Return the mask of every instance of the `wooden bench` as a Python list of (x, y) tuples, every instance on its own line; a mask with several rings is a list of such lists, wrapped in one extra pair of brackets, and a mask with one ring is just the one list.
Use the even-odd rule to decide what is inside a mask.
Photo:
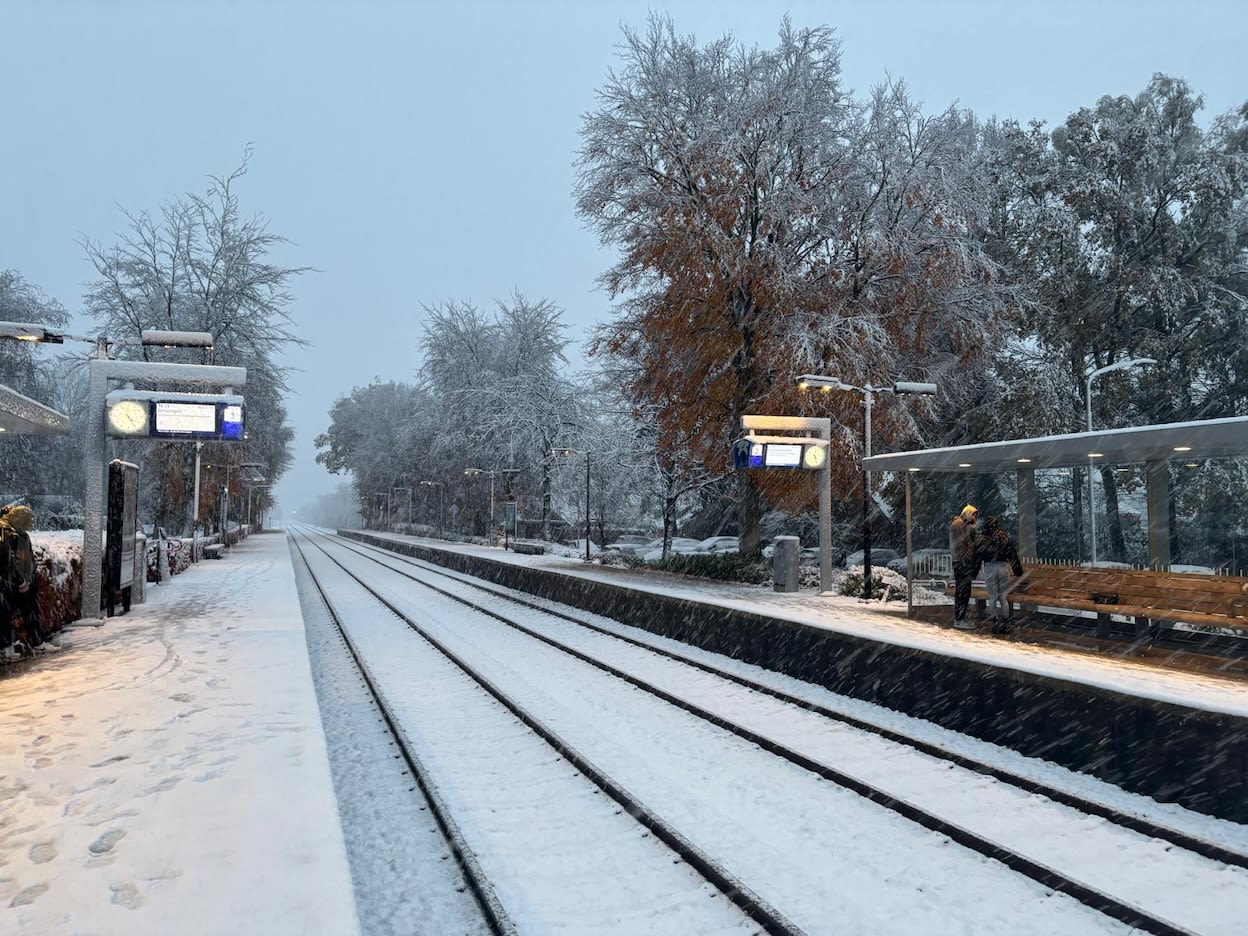
[[(1169, 572), (1137, 569), (1097, 568), (1063, 565), (1025, 564), (1024, 575), (1016, 581), (1006, 598), (1030, 611), (1050, 607), (1097, 614), (1097, 635), (1108, 636), (1111, 614), (1134, 618), (1137, 633), (1158, 631), (1157, 622), (1177, 623), (1248, 630), (1248, 577)], [(979, 583), (972, 586), (972, 597), (979, 601), (986, 599), (986, 589)]]

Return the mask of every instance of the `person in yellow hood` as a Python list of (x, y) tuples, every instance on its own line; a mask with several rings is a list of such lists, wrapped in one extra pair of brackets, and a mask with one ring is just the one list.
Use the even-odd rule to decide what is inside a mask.
[(975, 526), (979, 512), (973, 505), (967, 504), (952, 520), (950, 526), (950, 547), (955, 584), (954, 603), (954, 626), (960, 628), (974, 628), (966, 619), (966, 615), (972, 588), (972, 583), (977, 567), (975, 551)]

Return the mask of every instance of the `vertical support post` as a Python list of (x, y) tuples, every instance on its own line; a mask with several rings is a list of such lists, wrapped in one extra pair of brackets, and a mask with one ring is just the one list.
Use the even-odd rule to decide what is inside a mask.
[(1037, 557), (1036, 525), (1036, 500), (1035, 471), (1031, 468), (1017, 468), (1016, 473), (1018, 500), (1018, 542), (1020, 555), (1031, 558)]
[(590, 452), (586, 449), (586, 547), (585, 560), (590, 562), (591, 503), (590, 505)]
[[(825, 458), (821, 471), (819, 505), (820, 539), (820, 590), (824, 593), (831, 591), (831, 499), (830, 458)], [(819, 437), (831, 441), (831, 432), (830, 427), (818, 430)]]
[[(862, 472), (863, 492), (863, 568), (864, 576), (863, 591), (864, 599), (871, 600), (871, 575), (872, 571), (871, 556), (870, 499), (870, 480), (869, 473), (864, 464)], [(864, 442), (864, 458), (871, 457), (871, 435), (872, 387), (868, 384), (864, 389), (864, 411), (865, 415)]]
[(912, 506), (912, 472), (906, 470), (905, 475), (905, 504), (906, 526), (907, 612), (907, 617), (914, 618), (913, 589), (914, 568), (913, 563)]
[(1166, 460), (1154, 460), (1146, 462), (1146, 488), (1148, 531), (1148, 550), (1150, 567), (1157, 570), (1166, 570), (1171, 565), (1170, 536), (1170, 525), (1169, 466)]
[(108, 379), (103, 364), (106, 352), (102, 347), (88, 363), (88, 395), (83, 447), (83, 472), (85, 484), (83, 559), (83, 590), (79, 616), (84, 620), (95, 620), (103, 617), (101, 609), (102, 546), (104, 503), (104, 480), (106, 449), (104, 413)]

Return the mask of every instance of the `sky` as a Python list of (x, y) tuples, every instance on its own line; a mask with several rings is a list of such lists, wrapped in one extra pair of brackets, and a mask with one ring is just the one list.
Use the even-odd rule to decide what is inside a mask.
[(930, 113), (956, 102), (979, 115), (1056, 123), (1106, 94), (1136, 94), (1157, 71), (1186, 79), (1206, 100), (1206, 120), (1248, 100), (1241, 53), (1248, 42), (1248, 7), (1238, 0), (1198, 0), (1183, 7), (1152, 0), (1053, 0), (1020, 5), (978, 0), (634, 2), (630, 0), (459, 0), (455, 2), (184, 2), (5, 0), (0, 109), (0, 269), (14, 269), (77, 316), (93, 272), (82, 247), (83, 237), (110, 246), (127, 225), (123, 211), (150, 211), (238, 167), (246, 144), (255, 147), (248, 174), (237, 189), (245, 213), (267, 217), (271, 231), (290, 239), (273, 257), (284, 265), (313, 267), (293, 284), (291, 314), (305, 346), (290, 349), (280, 362), (291, 370), (288, 412), (295, 433), (295, 465), (276, 489), (282, 508), (293, 509), (340, 483), (315, 463), (314, 437), (326, 429), (332, 402), (375, 379), (412, 380), (417, 372), (423, 307), (466, 300), (487, 311), (516, 291), (564, 309), (571, 367), (585, 367), (583, 344), (593, 324), (609, 319), (612, 305), (597, 279), (615, 258), (575, 214), (572, 194), (581, 123), (617, 58), (622, 25), (643, 30), (650, 11), (670, 16), (678, 31), (708, 42), (730, 33), (744, 45), (771, 47), (786, 12), (796, 26), (833, 25), (842, 41), (843, 80), (860, 97), (885, 78), (903, 79)]
[[(281, 534), (245, 539), (222, 561), (204, 561), (148, 591), (130, 613), (61, 632), (59, 652), (6, 668), (0, 676), (0, 913), (11, 933), (319, 933), (466, 931), (430, 914), (463, 914), (447, 883), (446, 847), (416, 811), (407, 772), (377, 768), (392, 757), (331, 622), (315, 597), (299, 606), (309, 582)], [(1126, 928), (802, 772), (599, 673), (388, 573), (379, 577), (389, 598), (542, 719), (706, 850), (733, 857), (731, 870), (770, 888), (764, 895), (799, 917), (806, 931), (903, 932), (1117, 933)], [(382, 615), (318, 549), (304, 550), (445, 800), (503, 893), (508, 870), (533, 900), (509, 905), (515, 915), (563, 903), (565, 932), (698, 932), (671, 926), (678, 905), (633, 902), (611, 930), (593, 926), (605, 909), (565, 882), (604, 863), (612, 895), (631, 897), (655, 868), (640, 865), (647, 838), (627, 815), (616, 816), (625, 834), (604, 824), (603, 798), (572, 794), (551, 802), (586, 827), (615, 833), (592, 854), (566, 846), (536, 849), (532, 790), (556, 786), (547, 769), (541, 786), (518, 779), (531, 741), (548, 769), (551, 756), (527, 729), (501, 727), (498, 710), (391, 614)], [(690, 672), (565, 622), (513, 607), (522, 622), (737, 721), (747, 712), (752, 729), (1004, 845), (1204, 934), (1238, 934), (1248, 903), (1244, 869), (1197, 862), (1166, 843), (1116, 829), (997, 783), (710, 677)], [(776, 593), (768, 587), (628, 574), (634, 585), (688, 600), (722, 604), (846, 633), (1210, 711), (1248, 715), (1248, 692), (1234, 679), (1045, 648), (925, 625), (844, 596)], [(1248, 828), (1147, 798), (902, 714), (601, 618), (576, 612), (604, 629), (668, 649), (812, 703), (1130, 812), (1242, 853), (1248, 850)], [(527, 556), (456, 543), (453, 550), (619, 584), (620, 570), (585, 566), (576, 556)], [(71, 535), (38, 533), (34, 544), (67, 562), (80, 545)], [(477, 745), (505, 751), (509, 783), (490, 780), (498, 764)], [(379, 568), (318, 539), (360, 575)], [(755, 836), (760, 846), (733, 854), (722, 849), (731, 835)], [(483, 802), (504, 803), (488, 823), (470, 821)], [(521, 916), (521, 933), (554, 929)], [(423, 879), (446, 894), (415, 894)], [(373, 851), (397, 827), (392, 850)], [(799, 874), (790, 865), (819, 847)], [(680, 862), (665, 865), (672, 875), (689, 876)], [(414, 892), (397, 901), (395, 881)]]

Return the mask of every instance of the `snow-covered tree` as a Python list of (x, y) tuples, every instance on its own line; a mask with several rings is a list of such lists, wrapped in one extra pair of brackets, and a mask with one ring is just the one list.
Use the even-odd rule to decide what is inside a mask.
[[(866, 108), (853, 102), (840, 86), (839, 44), (828, 28), (796, 30), (785, 20), (775, 50), (743, 49), (727, 37), (703, 46), (676, 33), (669, 19), (654, 18), (644, 36), (625, 29), (621, 67), (599, 91), (599, 107), (585, 118), (576, 198), (579, 212), (622, 257), (601, 279), (619, 303), (616, 319), (599, 330), (594, 350), (635, 363), (624, 386), (632, 401), (654, 406), (660, 423), (659, 449), (673, 455), (684, 447), (712, 473), (723, 464), (742, 415), (753, 412), (795, 412), (815, 405), (796, 396), (792, 378), (804, 371), (830, 373), (858, 383), (957, 375), (984, 342), (1001, 304), (993, 284), (997, 270), (977, 241), (987, 208), (974, 121), (954, 110), (926, 119), (897, 83), (880, 89)], [(761, 487), (783, 482), (742, 471), (738, 497), (743, 551), (758, 551)], [(861, 435), (852, 397), (818, 403), (845, 426), (836, 443), (848, 455)], [(907, 421), (881, 418), (884, 431), (905, 430)], [(854, 474), (852, 458), (835, 462), (846, 476)]]
[[(85, 312), (99, 322), (103, 333), (111, 342), (137, 341), (144, 329), (209, 332), (214, 340), (213, 363), (248, 368), (249, 451), (244, 459), (232, 444), (205, 445), (204, 458), (215, 463), (264, 462), (267, 479), (274, 481), (290, 466), (292, 433), (285, 424), (285, 373), (275, 360), (285, 346), (302, 343), (292, 327), (290, 281), (307, 269), (273, 263), (270, 255), (287, 241), (269, 230), (265, 217), (244, 217), (236, 188), (246, 173), (251, 152), (248, 147), (242, 165), (228, 176), (211, 178), (205, 194), (192, 193), (164, 204), (156, 217), (144, 212), (126, 214), (130, 225), (111, 248), (89, 239), (83, 245), (97, 275), (85, 297)], [(159, 520), (171, 525), (191, 516), (192, 449), (177, 443), (159, 445), (134, 456), (145, 461), (145, 482), (160, 485), (152, 500), (166, 512)], [(198, 352), (159, 352), (161, 360), (198, 360)], [(138, 355), (151, 359), (151, 348), (117, 348), (117, 356)]]

